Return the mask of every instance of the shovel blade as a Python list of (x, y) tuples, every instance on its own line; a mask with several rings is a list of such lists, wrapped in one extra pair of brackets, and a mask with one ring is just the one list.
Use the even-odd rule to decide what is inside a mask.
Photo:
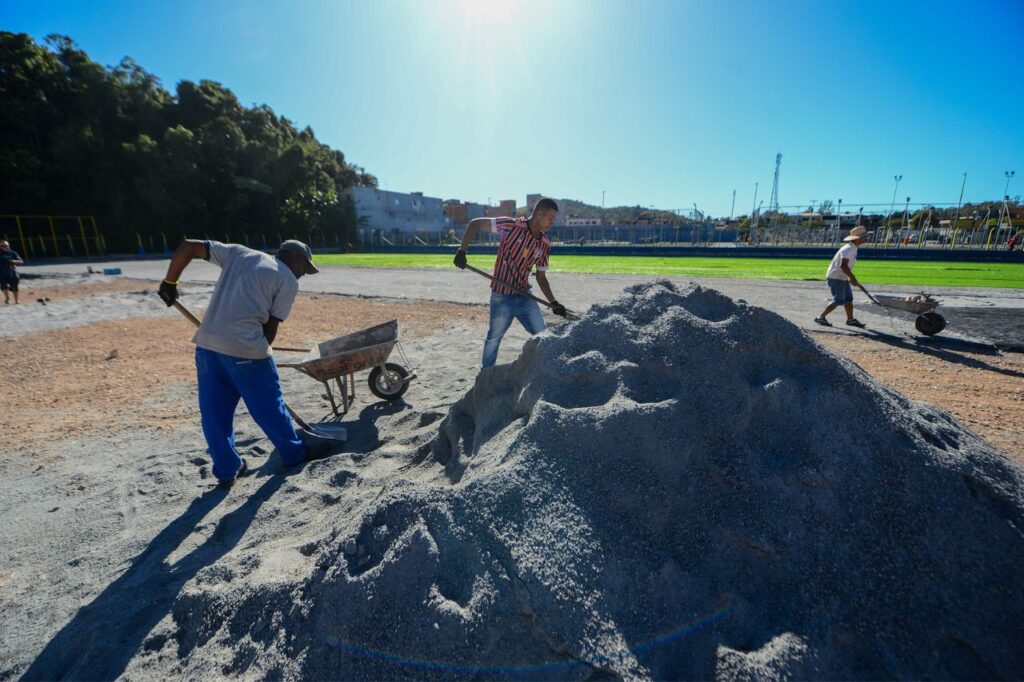
[(347, 428), (339, 424), (325, 423), (316, 425), (307, 425), (307, 430), (316, 436), (320, 438), (342, 442), (346, 441), (347, 437)]
[(299, 427), (307, 431), (320, 438), (344, 442), (347, 438), (347, 429), (339, 424), (319, 424), (315, 426), (310, 424), (303, 419), (286, 403), (285, 408)]

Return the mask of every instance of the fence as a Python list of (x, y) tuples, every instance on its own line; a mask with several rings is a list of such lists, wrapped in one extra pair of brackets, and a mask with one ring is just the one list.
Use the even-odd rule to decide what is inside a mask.
[[(815, 247), (836, 246), (854, 225), (863, 225), (875, 234), (868, 240), (876, 249), (1003, 250), (1013, 235), (1023, 236), (1024, 220), (997, 218), (988, 213), (961, 218), (955, 223), (935, 227), (928, 219), (915, 216), (842, 215), (841, 219), (808, 220), (798, 215), (764, 214), (752, 222), (715, 222), (643, 223), (552, 227), (548, 234), (554, 243), (584, 247), (682, 246), (703, 247)], [(359, 228), (356, 245), (347, 241), (343, 233), (317, 229), (294, 233), (252, 233), (230, 229), (220, 233), (189, 234), (135, 233), (119, 235), (109, 247), (93, 216), (0, 214), (0, 234), (23, 256), (29, 259), (106, 256), (110, 254), (167, 255), (186, 237), (218, 240), (270, 251), (287, 238), (300, 239), (319, 251), (348, 252), (363, 249), (399, 247), (453, 247), (459, 244), (464, 227), (439, 231)], [(496, 234), (483, 232), (478, 235), (477, 244), (497, 244)]]
[[(783, 216), (765, 216), (752, 224), (702, 222), (651, 224), (622, 224), (554, 227), (547, 233), (554, 243), (588, 246), (678, 245), (714, 247), (735, 246), (819, 247), (838, 245), (854, 226), (861, 224), (874, 234), (868, 239), (874, 246), (886, 249), (902, 249), (987, 250), (1005, 248), (1010, 237), (1023, 231), (1022, 221), (998, 224), (993, 220), (960, 219), (956, 227), (920, 227), (896, 221), (886, 221), (877, 216), (852, 216), (826, 225)], [(460, 243), (463, 228), (443, 231), (421, 231), (382, 230), (365, 228), (358, 231), (359, 242), (364, 248), (454, 246)], [(476, 239), (477, 244), (497, 244), (497, 235), (481, 232)]]
[(93, 216), (55, 215), (28, 215), (0, 214), (0, 233), (20, 255), (32, 259), (69, 256), (76, 257), (82, 256), (86, 257), (107, 255), (106, 245)]
[(187, 234), (143, 233), (138, 232), (118, 235), (108, 247), (107, 237), (100, 231), (94, 216), (9, 214), (0, 214), (0, 237), (8, 241), (14, 250), (24, 257), (30, 259), (103, 257), (112, 254), (169, 255), (184, 238), (211, 239), (228, 243), (237, 243), (267, 251), (274, 250), (285, 239), (301, 239), (315, 249), (344, 252), (356, 250), (357, 246), (346, 241), (340, 231), (309, 230), (304, 233), (251, 233), (227, 230), (222, 233)]

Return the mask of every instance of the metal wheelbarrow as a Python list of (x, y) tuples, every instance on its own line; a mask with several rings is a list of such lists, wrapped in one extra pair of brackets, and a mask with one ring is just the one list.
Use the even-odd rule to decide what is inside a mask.
[(882, 307), (898, 310), (916, 315), (915, 322), (915, 328), (922, 334), (930, 336), (937, 334), (945, 328), (946, 324), (945, 318), (934, 310), (939, 306), (940, 302), (927, 293), (918, 294), (903, 298), (883, 295), (874, 296), (861, 286), (859, 286), (873, 303)]
[[(397, 344), (402, 360), (408, 365), (408, 360), (399, 342), (398, 320), (392, 321), (320, 343), (299, 362), (279, 362), (278, 367), (290, 367), (324, 384), (334, 414), (339, 417), (347, 413), (355, 398), (355, 372), (370, 369), (368, 380), (370, 391), (379, 398), (390, 401), (400, 399), (408, 389), (410, 382), (416, 378), (416, 373), (399, 364), (386, 361)], [(340, 408), (331, 385), (332, 380), (336, 386), (340, 400)]]

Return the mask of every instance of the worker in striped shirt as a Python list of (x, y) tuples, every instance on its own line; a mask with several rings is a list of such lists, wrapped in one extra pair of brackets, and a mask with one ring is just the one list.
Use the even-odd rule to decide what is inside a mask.
[(470, 221), (454, 260), (456, 266), (463, 269), (467, 266), (466, 251), (481, 229), (491, 229), (499, 235), (500, 241), (491, 284), (489, 328), (483, 351), (482, 369), (495, 365), (501, 340), (514, 319), (518, 320), (531, 335), (545, 330), (546, 324), (537, 302), (522, 294), (530, 289), (529, 276), (535, 266), (537, 283), (556, 315), (565, 317), (566, 309), (554, 297), (546, 276), (550, 246), (550, 241), (546, 234), (554, 223), (558, 212), (557, 202), (543, 197), (536, 204), (529, 218), (525, 220), (510, 217), (478, 218)]

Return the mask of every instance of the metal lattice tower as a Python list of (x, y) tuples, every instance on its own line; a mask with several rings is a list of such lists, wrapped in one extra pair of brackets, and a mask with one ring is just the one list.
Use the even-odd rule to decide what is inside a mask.
[(778, 214), (779, 210), (778, 188), (780, 169), (782, 154), (778, 153), (776, 157), (774, 180), (769, 202), (769, 211)]

